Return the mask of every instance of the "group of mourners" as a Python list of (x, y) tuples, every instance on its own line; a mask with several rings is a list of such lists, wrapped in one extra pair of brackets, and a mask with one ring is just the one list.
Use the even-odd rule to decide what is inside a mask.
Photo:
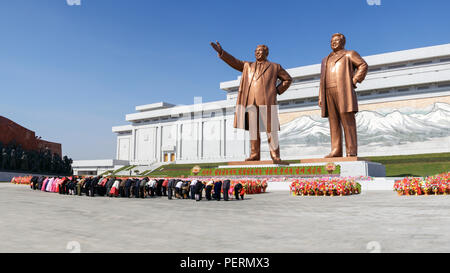
[(239, 181), (221, 180), (212, 180), (202, 181), (195, 179), (161, 178), (153, 178), (147, 177), (143, 178), (129, 177), (128, 178), (104, 177), (99, 176), (93, 177), (79, 177), (75, 176), (63, 177), (55, 177), (33, 176), (30, 180), (30, 187), (34, 190), (39, 190), (43, 191), (69, 195), (103, 196), (133, 198), (142, 198), (160, 196), (167, 196), (169, 200), (173, 198), (182, 199), (194, 199), (198, 201), (202, 200), (204, 191), (206, 200), (215, 200), (220, 201), (222, 197), (227, 202), (233, 194), (236, 200), (243, 199), (246, 192), (243, 185)]

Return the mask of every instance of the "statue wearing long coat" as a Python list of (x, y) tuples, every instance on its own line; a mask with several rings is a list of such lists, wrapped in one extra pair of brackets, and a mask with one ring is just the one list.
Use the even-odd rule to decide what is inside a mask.
[[(248, 104), (247, 100), (249, 95), (250, 89), (256, 94), (255, 101), (257, 106), (266, 106), (267, 111), (265, 117), (261, 117), (265, 122), (265, 128), (261, 127), (260, 130), (270, 133), (272, 130), (272, 125), (276, 125), (275, 130), (280, 130), (277, 109), (277, 94), (280, 95), (287, 90), (293, 80), (290, 76), (279, 64), (265, 61), (263, 65), (262, 71), (259, 75), (254, 77), (256, 70), (256, 62), (250, 62), (238, 60), (224, 50), (219, 57), (232, 67), (237, 70), (242, 72), (242, 75), (237, 100), (234, 123), (234, 128), (239, 128), (249, 130), (249, 126), (248, 115), (246, 115), (246, 108)], [(277, 79), (280, 79), (280, 83), (277, 87)]]
[[(350, 50), (341, 50), (336, 57), (335, 66), (336, 82), (339, 96), (338, 101), (339, 113), (354, 112), (354, 113), (358, 112), (358, 105), (353, 83), (353, 79), (354, 77), (359, 84), (363, 81), (368, 71), (368, 65), (360, 55), (356, 51)], [(322, 60), (321, 69), (321, 76), (319, 92), (319, 99), (322, 103), (321, 108), (321, 113), (322, 117), (328, 117), (328, 109), (326, 97), (326, 75), (328, 59), (331, 54)]]

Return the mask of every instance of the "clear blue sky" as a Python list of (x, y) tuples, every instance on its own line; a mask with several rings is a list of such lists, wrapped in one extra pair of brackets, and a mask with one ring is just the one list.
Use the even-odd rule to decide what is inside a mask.
[(329, 51), (329, 41), (331, 33), (342, 32), (347, 36), (347, 48), (356, 50), (363, 56), (392, 51), (450, 43), (449, 1), (419, 1), (381, 0), (381, 6), (369, 6), (365, 0), (265, 1), (242, 0), (238, 1), (194, 0), (173, 1), (131, 0), (81, 0), (81, 6), (68, 6), (65, 0), (3, 0), (0, 10), (0, 114), (34, 131), (45, 139), (62, 143), (63, 153), (75, 159), (101, 159), (115, 157), (116, 141), (110, 127), (127, 124), (124, 115), (134, 112), (134, 106), (163, 101), (178, 104), (192, 104), (194, 96), (202, 96), (204, 102), (225, 99), (225, 92), (219, 89), (219, 82), (235, 79), (239, 74), (218, 59), (208, 42), (219, 40), (225, 49), (240, 59), (252, 60), (256, 44), (267, 44), (270, 49), (269, 59), (287, 68), (318, 63)]

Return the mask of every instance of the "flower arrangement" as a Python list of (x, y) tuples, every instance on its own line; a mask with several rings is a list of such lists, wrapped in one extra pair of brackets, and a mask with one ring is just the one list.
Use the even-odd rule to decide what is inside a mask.
[(329, 174), (334, 173), (332, 172), (336, 170), (336, 165), (334, 163), (330, 162), (328, 163), (327, 163), (325, 167), (327, 171)]
[(396, 180), (394, 184), (394, 190), (400, 195), (427, 195), (431, 194), (438, 195), (445, 195), (450, 194), (450, 172), (449, 172), (427, 177), (424, 179), (420, 177), (406, 177), (400, 180)]
[(241, 179), (239, 180), (231, 180), (230, 191), (230, 194), (234, 193), (232, 192), (231, 191), (234, 190), (234, 186), (238, 183), (241, 183), (246, 194), (254, 194), (265, 193), (268, 184), (266, 180), (252, 179)]
[(11, 183), (16, 184), (22, 184), (29, 185), (31, 182), (32, 176), (25, 176), (23, 177), (14, 177), (11, 179)]
[(193, 167), (191, 171), (192, 174), (196, 175), (200, 172), (201, 168), (199, 165), (197, 165)]
[(359, 194), (361, 191), (361, 185), (351, 178), (331, 177), (319, 177), (317, 178), (301, 179), (297, 179), (292, 182), (290, 186), (290, 190), (291, 194), (295, 195), (308, 196), (342, 196), (346, 195)]

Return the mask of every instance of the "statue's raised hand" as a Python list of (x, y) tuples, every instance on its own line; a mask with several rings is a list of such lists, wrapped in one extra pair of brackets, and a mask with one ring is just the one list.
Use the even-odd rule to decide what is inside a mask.
[(214, 50), (218, 52), (218, 54), (222, 54), (223, 49), (222, 48), (219, 42), (217, 40), (216, 43), (212, 42), (210, 43), (211, 45), (214, 49)]

